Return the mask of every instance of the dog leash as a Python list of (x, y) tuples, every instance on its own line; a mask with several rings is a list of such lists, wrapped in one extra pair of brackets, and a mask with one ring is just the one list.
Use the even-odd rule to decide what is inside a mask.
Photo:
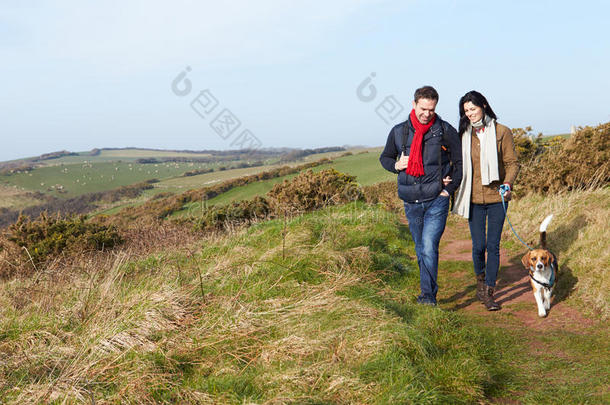
[(534, 250), (521, 239), (515, 230), (512, 224), (509, 219), (507, 212), (507, 210), (504, 197), (505, 193), (510, 190), (509, 186), (505, 184), (502, 184), (499, 188), (499, 192), (501, 196), (502, 203), (506, 218), (514, 235), (515, 235), (520, 242), (530, 250)]
[[(534, 250), (522, 240), (516, 232), (512, 224), (509, 219), (507, 212), (504, 196), (506, 192), (510, 189), (508, 185), (502, 184), (499, 188), (499, 192), (501, 196), (502, 203), (506, 218), (514, 235), (516, 236), (519, 241), (530, 250)], [(554, 285), (555, 277), (555, 271), (554, 266), (551, 262), (551, 277), (548, 284), (539, 281), (535, 279), (530, 270), (529, 274), (530, 278), (537, 283), (545, 287), (550, 289)]]

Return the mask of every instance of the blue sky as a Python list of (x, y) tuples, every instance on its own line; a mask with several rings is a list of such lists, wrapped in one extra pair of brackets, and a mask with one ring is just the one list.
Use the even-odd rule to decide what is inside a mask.
[[(447, 1), (317, 0), (289, 2), (274, 0), (220, 2), (202, 1), (64, 1), (3, 1), (0, 6), (0, 74), (3, 79), (0, 97), (0, 161), (60, 150), (82, 151), (98, 147), (143, 147), (173, 149), (227, 149), (246, 128), (265, 147), (314, 147), (344, 145), (382, 145), (392, 125), (404, 119), (410, 110), (413, 91), (423, 84), (431, 84), (441, 93), (437, 113), (456, 126), (459, 97), (473, 88), (485, 94), (501, 122), (511, 127), (533, 126), (535, 132), (551, 134), (568, 132), (571, 125), (596, 125), (610, 120), (610, 37), (607, 26), (610, 7), (605, 1)], [(216, 115), (227, 108), (241, 123), (234, 133), (216, 133), (210, 126)], [(189, 105), (204, 89), (219, 102), (209, 115), (199, 116)], [(188, 65), (192, 92), (182, 97), (173, 93), (171, 83)], [(371, 73), (376, 94), (371, 101), (361, 101), (356, 89)], [(379, 115), (375, 112), (389, 95), (404, 107)]]

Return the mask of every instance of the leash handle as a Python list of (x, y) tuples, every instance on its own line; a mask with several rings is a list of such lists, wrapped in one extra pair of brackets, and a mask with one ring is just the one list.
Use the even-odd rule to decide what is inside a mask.
[(506, 184), (503, 184), (499, 186), (499, 192), (502, 197), (503, 198), (506, 193), (506, 192), (510, 191), (510, 187)]
[(509, 186), (505, 184), (501, 184), (499, 188), (499, 193), (501, 197), (503, 207), (507, 221), (508, 222), (513, 233), (522, 244), (530, 250), (534, 250), (528, 244), (521, 239), (514, 229), (514, 228), (507, 214), (507, 210), (504, 197), (505, 193), (510, 190)]

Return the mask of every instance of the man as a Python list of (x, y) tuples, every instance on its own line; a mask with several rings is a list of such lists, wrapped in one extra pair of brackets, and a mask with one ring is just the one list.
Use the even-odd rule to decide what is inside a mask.
[(395, 126), (389, 133), (385, 147), (380, 157), (380, 162), (385, 169), (398, 175), (398, 195), (404, 202), (405, 213), (408, 220), (410, 232), (414, 241), (420, 273), (420, 295), (416, 298), (419, 304), (436, 305), (439, 244), (447, 219), (451, 195), (461, 183), (462, 173), (462, 159), (461, 142), (455, 129), (434, 112), (439, 98), (437, 91), (432, 86), (425, 86), (415, 91), (412, 111), (406, 121)]

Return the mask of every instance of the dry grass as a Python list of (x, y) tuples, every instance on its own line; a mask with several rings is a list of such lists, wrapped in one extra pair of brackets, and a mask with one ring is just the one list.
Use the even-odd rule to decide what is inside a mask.
[[(150, 239), (159, 245), (146, 242), (146, 231), (132, 235), (131, 244), (114, 251), (81, 256), (60, 269), (60, 264), (39, 270), (36, 277), (15, 278), (0, 283), (0, 395), (3, 403), (90, 402), (99, 404), (120, 403), (384, 403), (407, 400), (429, 402), (471, 402), (484, 398), (484, 384), (493, 384), (481, 336), (471, 328), (461, 326), (455, 314), (415, 307), (404, 287), (418, 283), (405, 258), (406, 242), (398, 236), (397, 225), (375, 208), (353, 208), (336, 207), (289, 221), (285, 252), (282, 247), (282, 221), (273, 221), (196, 241), (197, 235), (180, 236), (176, 227), (148, 229)], [(432, 371), (442, 368), (448, 370), (446, 375)]]

